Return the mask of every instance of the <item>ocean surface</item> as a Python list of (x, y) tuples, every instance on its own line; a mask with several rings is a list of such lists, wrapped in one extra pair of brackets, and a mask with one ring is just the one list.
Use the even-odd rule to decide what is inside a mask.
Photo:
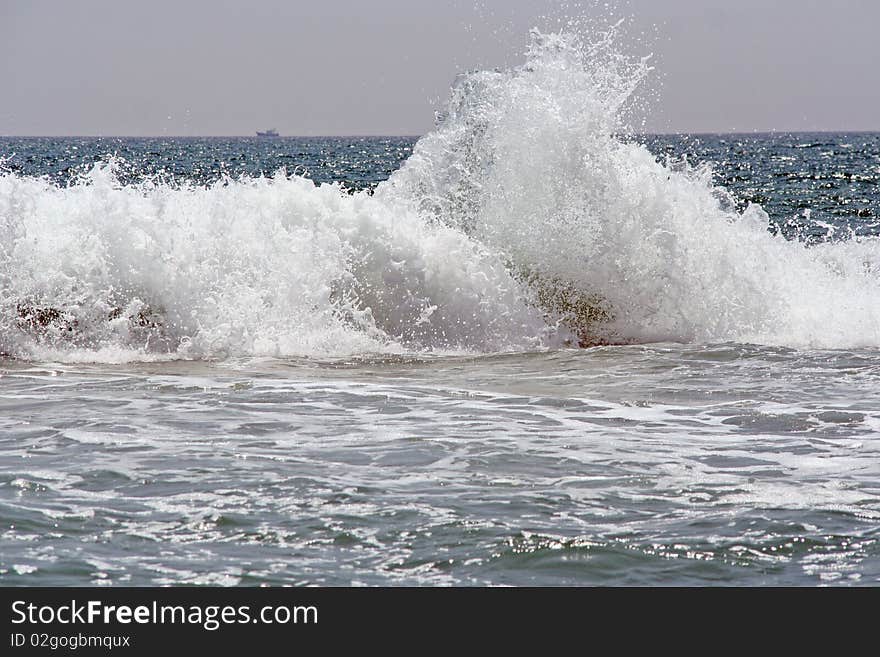
[(0, 138), (0, 585), (874, 585), (880, 577), (880, 134), (632, 135), (618, 118), (646, 70), (563, 35), (536, 35), (522, 67), (461, 75), (433, 133), (417, 138)]

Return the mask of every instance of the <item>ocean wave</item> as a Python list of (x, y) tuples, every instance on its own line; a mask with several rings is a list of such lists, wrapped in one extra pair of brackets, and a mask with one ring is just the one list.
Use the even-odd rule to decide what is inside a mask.
[(627, 139), (621, 117), (649, 70), (648, 60), (621, 56), (608, 34), (591, 40), (575, 34), (534, 33), (523, 66), (461, 75), (435, 130), (421, 139), (404, 165), (371, 194), (277, 172), (273, 177), (226, 179), (206, 187), (156, 180), (124, 185), (106, 162), (67, 187), (10, 173), (0, 175), (0, 353), (23, 359), (120, 360), (246, 356), (332, 356), (369, 352), (526, 350), (552, 346), (655, 341), (731, 341), (830, 348), (880, 347), (880, 242), (868, 239), (808, 247), (768, 233), (768, 215), (756, 204), (738, 214), (723, 190), (713, 187), (709, 169), (659, 162), (646, 148)]

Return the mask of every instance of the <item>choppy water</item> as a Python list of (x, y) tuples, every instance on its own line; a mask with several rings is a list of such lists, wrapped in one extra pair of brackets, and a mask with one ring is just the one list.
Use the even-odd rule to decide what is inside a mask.
[(536, 35), (523, 68), (463, 76), (436, 131), (420, 139), (1, 139), (6, 172), (0, 175), (0, 473), (0, 583), (29, 585), (214, 583), (225, 584), (876, 584), (880, 577), (880, 251), (875, 238), (880, 207), (880, 135), (625, 136), (615, 117), (646, 69), (564, 37)]

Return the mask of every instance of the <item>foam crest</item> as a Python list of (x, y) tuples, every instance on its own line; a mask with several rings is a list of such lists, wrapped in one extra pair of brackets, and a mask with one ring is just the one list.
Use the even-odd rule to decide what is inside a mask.
[(519, 286), (496, 256), (454, 229), (393, 212), (367, 194), (349, 194), (337, 185), (316, 186), (307, 179), (279, 174), (271, 178), (226, 180), (208, 188), (156, 184), (118, 185), (110, 167), (97, 167), (79, 184), (62, 189), (39, 180), (6, 175), (0, 177), (0, 243), (2, 351), (23, 358), (122, 360), (160, 355), (219, 358), (237, 355), (329, 355), (409, 349), (494, 350), (530, 347), (543, 326), (539, 315), (522, 302)]
[(99, 361), (153, 358), (220, 358), (243, 355), (341, 355), (366, 352), (524, 350), (559, 344), (649, 341), (733, 341), (833, 348), (880, 347), (880, 246), (870, 239), (810, 247), (767, 233), (768, 217), (758, 205), (737, 214), (724, 191), (713, 187), (709, 169), (657, 161), (644, 147), (621, 136), (633, 93), (650, 70), (647, 60), (619, 55), (612, 30), (593, 39), (534, 31), (524, 65), (509, 70), (476, 72), (459, 76), (436, 130), (422, 138), (403, 167), (371, 195), (280, 173), (268, 178), (225, 179), (207, 188), (155, 181), (123, 186), (108, 163), (67, 187), (9, 173), (0, 176), (0, 351), (19, 358)]
[(419, 141), (409, 161), (378, 191), (413, 205), (423, 214), (456, 226), (480, 242), (505, 254), (515, 276), (527, 282), (550, 316), (562, 317), (585, 341), (740, 341), (820, 347), (880, 346), (880, 250), (876, 241), (838, 243), (812, 248), (768, 234), (768, 215), (756, 204), (737, 214), (725, 191), (711, 186), (711, 170), (678, 163), (661, 163), (641, 145), (621, 137), (621, 118), (635, 88), (649, 71), (648, 59), (626, 59), (614, 51), (614, 38), (600, 38), (591, 46), (576, 35), (543, 35), (535, 31), (526, 64), (510, 71), (473, 73), (458, 79), (449, 108), (434, 132)]

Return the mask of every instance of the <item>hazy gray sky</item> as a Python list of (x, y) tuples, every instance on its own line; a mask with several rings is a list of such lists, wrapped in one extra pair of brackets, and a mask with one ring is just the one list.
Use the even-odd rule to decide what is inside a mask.
[(0, 0), (0, 135), (246, 135), (271, 126), (288, 135), (374, 134), (420, 134), (432, 128), (434, 114), (458, 71), (520, 63), (530, 27), (543, 27), (566, 15), (608, 13), (602, 5), (631, 18), (630, 34), (648, 33), (646, 41), (633, 40), (626, 49), (636, 55), (655, 53), (652, 106), (645, 128), (652, 131), (880, 130), (880, 0), (650, 0), (565, 2), (549, 0), (234, 0)]

